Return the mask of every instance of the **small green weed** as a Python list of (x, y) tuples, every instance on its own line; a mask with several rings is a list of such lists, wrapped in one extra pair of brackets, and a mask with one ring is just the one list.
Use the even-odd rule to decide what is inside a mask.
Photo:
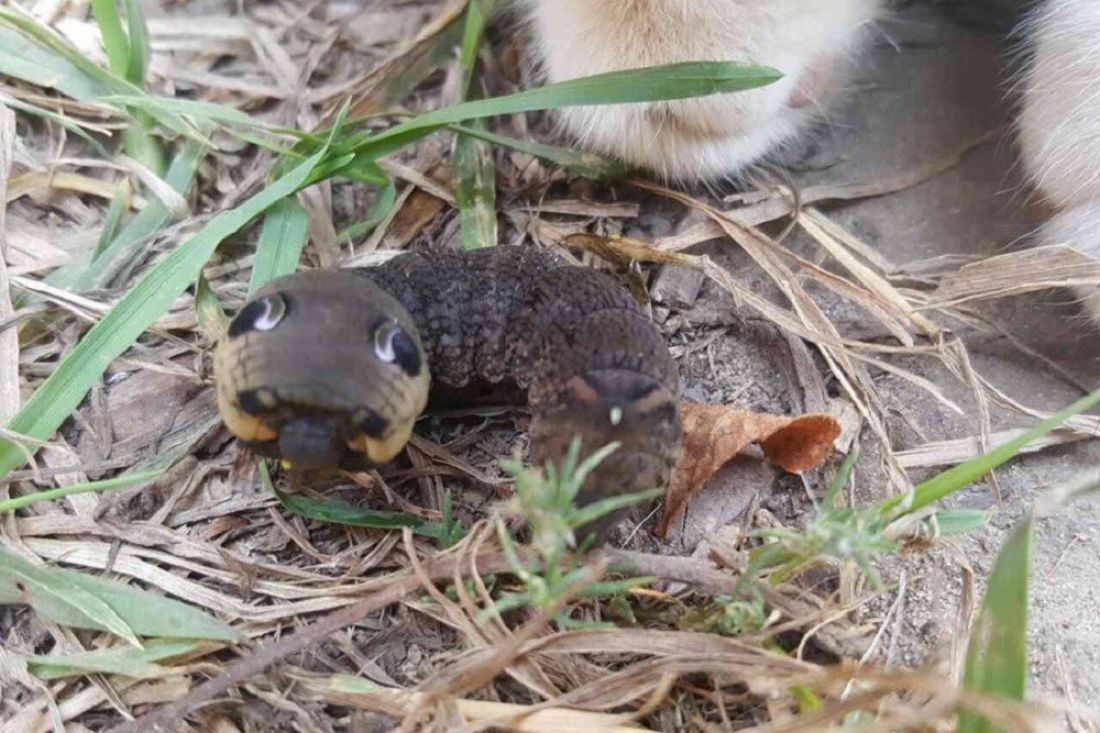
[[(576, 538), (578, 531), (595, 521), (623, 508), (647, 501), (660, 495), (660, 490), (607, 498), (582, 507), (577, 506), (576, 499), (587, 477), (619, 444), (610, 444), (579, 462), (579, 440), (574, 440), (560, 466), (548, 463), (542, 471), (528, 468), (518, 461), (504, 462), (504, 468), (515, 479), (515, 495), (508, 505), (507, 510), (526, 519), (530, 533), (529, 549), (535, 560), (529, 563), (524, 562), (501, 517), (495, 519), (499, 539), (513, 572), (525, 588), (523, 592), (501, 598), (490, 612), (500, 614), (513, 609), (526, 607), (547, 613), (558, 608), (569, 597), (600, 598), (611, 596), (650, 582), (648, 578), (632, 578), (619, 581), (591, 582), (590, 568), (583, 563), (584, 552), (591, 544), (591, 535), (578, 545)], [(565, 612), (555, 614), (555, 621), (561, 629), (577, 628), (578, 624)]]

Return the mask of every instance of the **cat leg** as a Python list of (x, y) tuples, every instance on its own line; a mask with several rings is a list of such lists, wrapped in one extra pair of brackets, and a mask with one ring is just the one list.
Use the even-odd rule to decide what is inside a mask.
[[(1041, 229), (1040, 238), (1044, 244), (1064, 244), (1100, 260), (1100, 3), (1095, 0), (1047, 0), (1025, 20), (1024, 30), (1029, 34), (1031, 59), (1022, 79), (1022, 107), (1018, 122), (1020, 150), (1026, 173), (1042, 198), (1060, 211)], [(1095, 323), (1100, 324), (1100, 287), (1084, 286), (1076, 288), (1085, 308)]]
[(672, 180), (699, 180), (735, 175), (793, 137), (818, 113), (820, 104), (863, 39), (878, 10), (879, 0), (558, 0), (527, 0), (535, 37), (534, 52), (543, 74), (553, 82), (606, 72), (687, 61), (739, 60), (774, 67), (785, 75), (779, 82), (757, 90), (672, 102), (569, 109), (562, 111), (563, 125), (581, 146), (641, 167)]

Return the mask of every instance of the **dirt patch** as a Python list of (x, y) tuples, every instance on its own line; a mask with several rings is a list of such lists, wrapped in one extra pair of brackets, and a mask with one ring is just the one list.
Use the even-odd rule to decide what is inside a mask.
[[(772, 177), (758, 190), (689, 190), (690, 204), (665, 192), (577, 180), (522, 153), (497, 152), (502, 242), (555, 247), (571, 231), (618, 235), (707, 257), (728, 281), (687, 268), (666, 268), (650, 282), (653, 314), (679, 363), (686, 399), (779, 414), (827, 411), (841, 423), (843, 450), (859, 442), (864, 452), (847, 498), (860, 507), (884, 498), (902, 467), (916, 481), (934, 471), (914, 451), (930, 444), (1028, 425), (1035, 419), (997, 399), (998, 391), (1036, 412), (1060, 409), (1094, 385), (1100, 339), (1083, 339), (1077, 313), (1061, 290), (983, 302), (969, 309), (921, 308), (939, 276), (968, 261), (1022, 248), (1043, 214), (1017, 179), (998, 35), (952, 22), (919, 4), (897, 14), (821, 133), (783, 158), (790, 177), (832, 225), (869, 246), (863, 256), (906, 302), (903, 314), (825, 274), (846, 273), (808, 230), (796, 228), (776, 247), (792, 207)], [(128, 577), (235, 621), (260, 645), (309, 618), (371, 595), (410, 565), (398, 536), (303, 520), (280, 510), (244, 455), (218, 428), (209, 385), (209, 336), (196, 320), (190, 295), (125, 359), (117, 360), (44, 456), (42, 469), (71, 483), (131, 468), (172, 467), (164, 481), (137, 495), (78, 497), (28, 510), (4, 527), (5, 543), (40, 561)], [(204, 0), (182, 10), (169, 2), (151, 18), (158, 83), (163, 91), (232, 103), (276, 123), (311, 127), (349, 91), (377, 91), (371, 69), (389, 69), (409, 35), (455, 7), (455, 3), (329, 4), (316, 17), (273, 2), (238, 16), (232, 3)], [(1100, 462), (1100, 443), (1084, 441), (1025, 457), (949, 502), (953, 506), (996, 510), (989, 528), (879, 565), (885, 591), (869, 600), (851, 568), (811, 577), (804, 598), (775, 597), (786, 619), (825, 618), (840, 603), (856, 606), (851, 619), (822, 627), (804, 646), (784, 636), (781, 643), (815, 663), (844, 655), (887, 666), (918, 667), (936, 662), (957, 677), (972, 610), (1002, 540), (1037, 495)], [(643, 632), (671, 628), (682, 606), (706, 602), (682, 583), (626, 605), (582, 605), (578, 618), (621, 621), (624, 628), (601, 637), (597, 652), (565, 633), (511, 665), (490, 690), (500, 700), (530, 705), (571, 689), (593, 710), (617, 711), (665, 693), (673, 703), (648, 712), (645, 724), (673, 731), (698, 720), (746, 726), (787, 713), (747, 694), (747, 680), (777, 685), (807, 669), (799, 659), (763, 671), (764, 659), (701, 637), (645, 636)], [(202, 719), (212, 729), (374, 729), (322, 680), (340, 672), (388, 686), (430, 683), (461, 689), (462, 670), (509, 642), (529, 616), (500, 627), (474, 612), (483, 598), (452, 600), (412, 595), (248, 682), (239, 701)], [(457, 516), (469, 526), (508, 491), (497, 461), (524, 445), (522, 412), (485, 411), (425, 419), (409, 455), (376, 473), (304, 487), (277, 476), (282, 487), (438, 520), (446, 489), (458, 496)], [(1100, 499), (1039, 524), (1030, 630), (1034, 688), (1095, 707), (1100, 701), (1100, 586)], [(840, 462), (801, 477), (781, 474), (750, 450), (721, 471), (678, 521), (675, 536), (661, 544), (649, 533), (657, 514), (622, 527), (616, 539), (634, 550), (706, 560), (744, 541), (749, 528), (804, 526)], [(341, 237), (378, 199), (358, 184), (325, 185), (302, 200), (312, 216), (307, 265), (369, 262), (379, 248), (457, 244), (458, 220), (447, 201), (446, 141), (436, 137), (393, 161), (400, 213), (366, 237)], [(106, 203), (45, 188), (10, 207), (11, 263), (34, 277), (93, 248)], [(105, 303), (215, 212), (261, 184), (272, 159), (242, 146), (203, 163), (189, 214), (86, 296)], [(65, 714), (93, 730), (144, 703), (166, 703), (192, 690), (198, 676), (179, 675), (119, 692), (83, 681), (56, 687), (58, 700), (78, 698)], [(86, 311), (52, 294), (54, 319), (22, 346), (22, 386), (37, 386), (85, 329)], [(1, 610), (0, 639), (15, 654), (81, 651), (103, 641), (40, 622), (27, 610)], [(207, 272), (213, 293), (230, 310), (243, 298), (255, 230), (228, 240)], [(0, 715), (45, 731), (51, 714), (34, 684), (13, 665)], [(487, 74), (496, 94), (512, 90), (519, 81), (516, 45), (508, 29), (497, 32)], [(30, 170), (74, 142), (30, 124), (17, 163)], [(453, 72), (436, 72), (421, 80), (403, 104), (415, 112), (453, 99)], [(703, 681), (715, 689), (663, 687), (689, 651), (715, 665)], [(499, 120), (502, 133), (554, 141), (549, 116)], [(707, 204), (763, 231), (761, 239), (714, 230)], [(822, 320), (792, 318), (783, 280), (768, 273), (798, 273), (787, 295), (821, 307)], [(827, 345), (831, 327), (837, 336), (884, 348), (861, 361)], [(938, 344), (925, 344), (912, 326), (925, 316), (937, 327)], [(634, 673), (630, 696), (605, 680)], [(656, 663), (631, 667), (638, 650), (652, 648)], [(412, 545), (426, 557), (439, 547), (419, 538)], [(894, 348), (901, 339), (929, 348)]]

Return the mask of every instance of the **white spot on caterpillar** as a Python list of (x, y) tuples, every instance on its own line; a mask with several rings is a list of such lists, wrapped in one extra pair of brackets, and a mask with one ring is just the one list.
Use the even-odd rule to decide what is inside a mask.
[(394, 339), (399, 331), (398, 325), (388, 322), (379, 326), (375, 332), (374, 337), (374, 348), (376, 356), (385, 363), (391, 363), (395, 361), (396, 357), (394, 346)]
[(609, 419), (612, 426), (617, 426), (621, 423), (623, 415), (622, 408), (617, 406), (610, 409)]
[(281, 321), (285, 313), (285, 306), (281, 298), (275, 296), (262, 299), (263, 311), (254, 322), (253, 327), (259, 331), (270, 331)]

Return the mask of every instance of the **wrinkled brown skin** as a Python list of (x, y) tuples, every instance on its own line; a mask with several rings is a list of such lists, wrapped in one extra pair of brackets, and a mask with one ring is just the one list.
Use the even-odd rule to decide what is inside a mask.
[[(433, 398), (444, 393), (451, 404), (465, 397), (517, 389), (526, 395), (533, 415), (530, 431), (530, 459), (537, 464), (561, 460), (574, 436), (580, 436), (582, 457), (613, 441), (621, 444), (588, 479), (578, 500), (582, 505), (602, 497), (666, 487), (679, 454), (681, 435), (678, 374), (663, 338), (626, 291), (610, 277), (589, 268), (571, 266), (555, 256), (526, 247), (496, 247), (473, 252), (421, 251), (401, 255), (380, 267), (348, 271), (373, 284), (406, 309), (416, 327), (430, 373)], [(329, 366), (301, 376), (328, 386), (350, 378)], [(622, 516), (618, 513), (591, 527), (601, 536)], [(283, 380), (296, 370), (285, 365), (271, 371)], [(301, 319), (287, 326), (303, 329)], [(303, 344), (316, 335), (303, 333)]]

